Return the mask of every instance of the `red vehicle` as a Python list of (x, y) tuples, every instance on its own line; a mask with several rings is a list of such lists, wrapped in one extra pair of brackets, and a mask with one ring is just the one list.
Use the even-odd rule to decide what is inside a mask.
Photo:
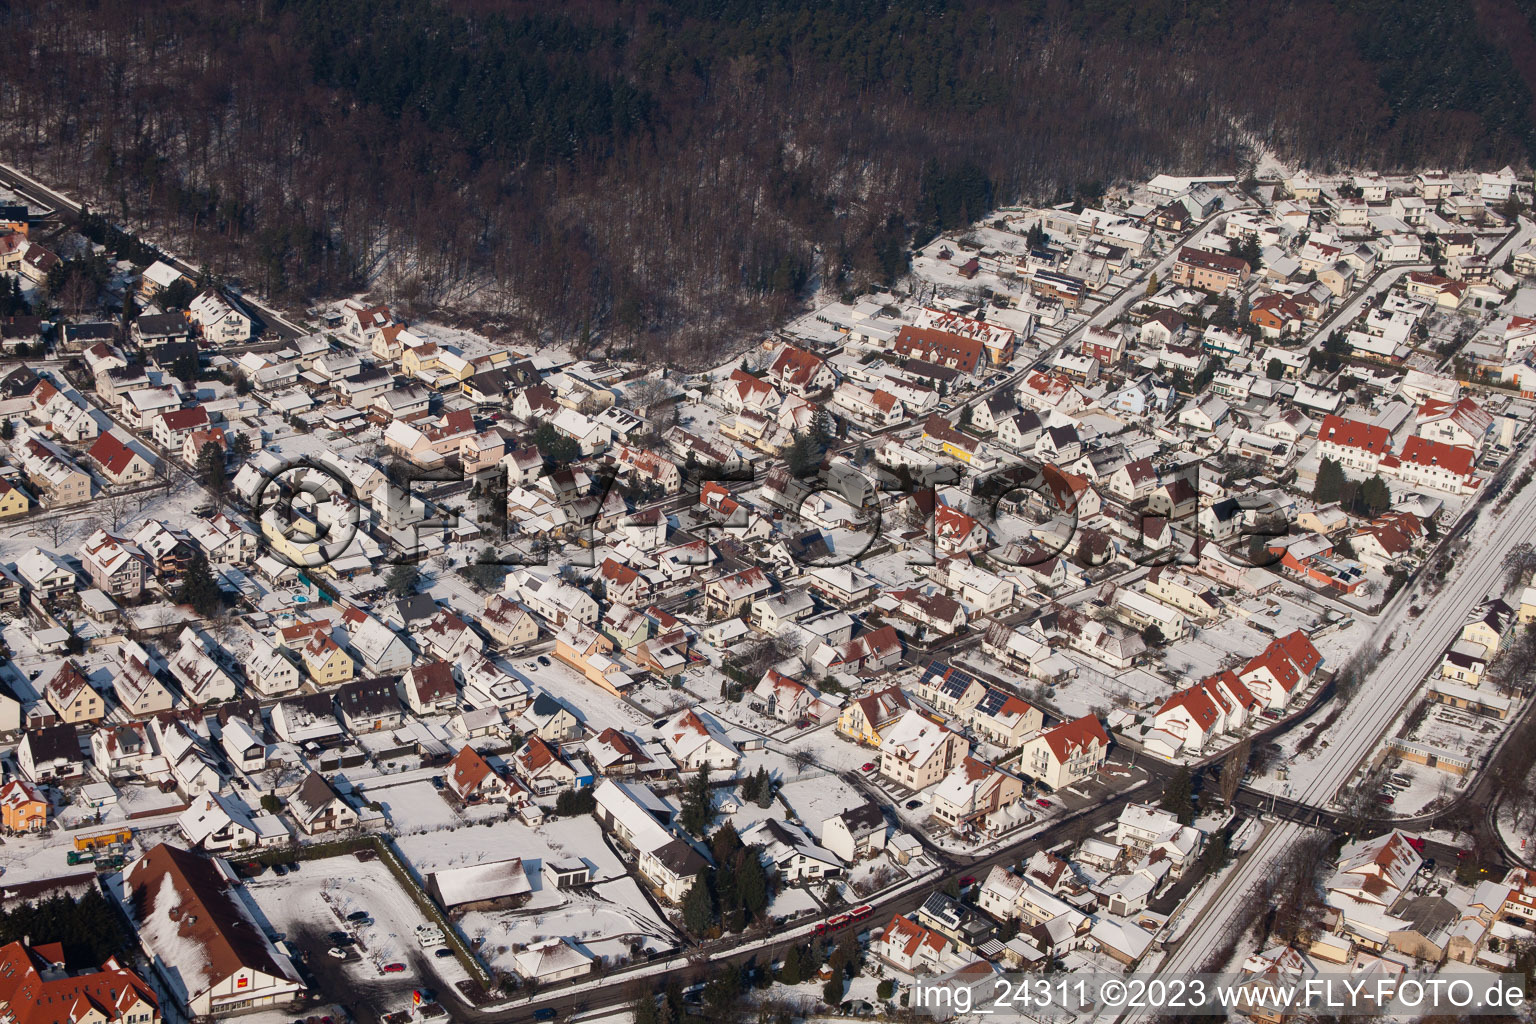
[(960, 879), (959, 884), (962, 889), (968, 888), (976, 884), (977, 879), (973, 876), (965, 876)]
[(860, 771), (866, 773), (873, 771), (876, 766), (874, 762), (867, 762), (860, 766)]
[(1422, 853), (1425, 848), (1425, 840), (1420, 837), (1405, 837), (1406, 842), (1417, 852)]
[(388, 974), (397, 973), (402, 973), (407, 969), (403, 963), (395, 962), (384, 965), (382, 969), (384, 973)]
[(817, 923), (813, 933), (819, 936), (834, 933), (850, 925), (855, 924), (868, 918), (872, 915), (873, 909), (872, 905), (865, 904), (847, 912), (836, 915), (822, 922)]
[(1043, 797), (1041, 798), (1037, 798), (1035, 802), (1039, 806), (1043, 808), (1051, 808), (1053, 805), (1051, 801)]

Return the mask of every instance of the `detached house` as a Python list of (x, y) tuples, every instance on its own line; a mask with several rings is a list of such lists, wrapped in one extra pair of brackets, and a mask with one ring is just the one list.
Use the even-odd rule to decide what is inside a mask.
[(311, 771), (295, 792), (287, 798), (287, 809), (305, 835), (313, 835), (350, 828), (357, 825), (359, 819), (356, 811), (339, 796), (318, 772)]
[(880, 746), (879, 770), (882, 776), (911, 790), (925, 789), (941, 780), (969, 751), (969, 745), (961, 735), (928, 718), (915, 709), (909, 709), (885, 733)]
[(324, 632), (317, 632), (302, 649), (301, 657), (307, 673), (317, 686), (324, 687), (346, 683), (354, 677), (355, 663), (352, 657)]
[(1025, 743), (1018, 764), (1026, 774), (1052, 790), (1059, 790), (1092, 777), (1106, 758), (1110, 740), (1097, 716), (1091, 715), (1042, 731)]
[(767, 381), (788, 394), (804, 396), (836, 384), (835, 374), (823, 359), (809, 352), (791, 345), (783, 345), (765, 374)]
[(114, 691), (121, 708), (133, 718), (143, 718), (169, 711), (175, 704), (175, 695), (160, 679), (154, 670), (151, 657), (144, 647), (133, 641), (124, 641), (118, 648), (119, 667), (113, 678)]
[(136, 544), (98, 529), (87, 538), (80, 553), (82, 567), (97, 587), (118, 599), (131, 601), (137, 599), (143, 591), (148, 569), (147, 559)]
[(464, 745), (448, 765), (445, 778), (447, 787), (453, 794), (466, 803), (499, 802), (507, 800), (511, 791), (508, 783), (495, 772), (484, 758), (470, 746)]
[(72, 660), (65, 660), (43, 687), (43, 695), (63, 723), (71, 725), (100, 721), (106, 714), (105, 701)]
[(662, 743), (681, 771), (694, 772), (707, 764), (711, 770), (731, 772), (735, 769), (741, 758), (740, 752), (712, 716), (702, 710), (687, 708), (669, 718), (662, 730)]
[(126, 443), (109, 431), (99, 436), (88, 451), (88, 457), (111, 484), (122, 486), (144, 482), (154, 477), (154, 466), (133, 443)]
[(413, 666), (401, 679), (401, 690), (407, 705), (418, 715), (427, 715), (452, 710), (457, 702), (458, 690), (454, 679), (452, 664), (441, 659)]

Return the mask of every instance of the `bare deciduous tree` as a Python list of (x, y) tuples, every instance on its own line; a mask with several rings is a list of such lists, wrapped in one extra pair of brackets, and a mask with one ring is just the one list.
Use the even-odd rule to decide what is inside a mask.
[(1220, 778), (1220, 795), (1224, 805), (1229, 808), (1233, 806), (1233, 802), (1248, 769), (1251, 751), (1251, 737), (1245, 737), (1230, 749), (1223, 762)]

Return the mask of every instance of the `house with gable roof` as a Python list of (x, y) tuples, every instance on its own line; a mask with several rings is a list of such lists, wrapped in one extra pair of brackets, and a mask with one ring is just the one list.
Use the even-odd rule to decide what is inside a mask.
[(1229, 670), (1206, 678), (1193, 686), (1177, 691), (1169, 697), (1153, 716), (1152, 730), (1162, 736), (1148, 735), (1147, 743), (1161, 742), (1176, 752), (1180, 750), (1201, 751), (1212, 737), (1241, 730), (1250, 714), (1261, 709), (1263, 703), (1236, 674)]
[(428, 715), (452, 710), (457, 703), (458, 691), (451, 662), (435, 659), (414, 666), (400, 678), (400, 693), (412, 711), (419, 715)]
[(716, 720), (701, 708), (685, 708), (669, 718), (661, 731), (662, 744), (682, 772), (696, 771), (707, 764), (711, 770), (734, 771), (741, 759), (741, 753)]
[(358, 814), (330, 785), (318, 772), (311, 771), (298, 788), (287, 799), (287, 809), (305, 835), (313, 835), (350, 828), (358, 824)]
[(65, 659), (42, 688), (43, 696), (57, 714), (61, 722), (73, 725), (99, 721), (106, 716), (106, 702), (72, 660)]
[(154, 989), (137, 973), (123, 966), (116, 957), (110, 957), (98, 968), (71, 973), (67, 968), (63, 943), (55, 942), (34, 946), (16, 940), (0, 948), (0, 1004), (11, 1024), (161, 1024), (162, 1018)]
[(253, 1008), (285, 1007), (306, 994), (306, 987), (292, 961), (278, 951), (239, 896), (231, 871), (221, 859), (205, 857), (168, 844), (158, 845), (130, 865), (122, 875), (125, 906), (147, 956), (181, 1002), (198, 1017), (220, 1016)]
[(1287, 707), (1292, 697), (1309, 683), (1322, 662), (1321, 655), (1303, 632), (1297, 630), (1270, 642), (1264, 651), (1250, 660), (1237, 674), (1253, 695), (1271, 709), (1281, 711)]
[(914, 708), (910, 708), (884, 732), (880, 745), (879, 771), (882, 776), (911, 790), (921, 790), (938, 782), (969, 753), (969, 744), (962, 735), (929, 718)]
[(949, 957), (953, 954), (953, 942), (938, 932), (924, 927), (900, 914), (894, 916), (883, 931), (870, 944), (870, 951), (876, 956), (898, 970), (911, 974), (936, 973), (948, 966)]
[(932, 789), (931, 800), (933, 816), (946, 826), (957, 828), (1013, 806), (1023, 796), (1024, 784), (1019, 777), (974, 757), (966, 756)]
[(1054, 791), (1093, 777), (1106, 758), (1110, 743), (1109, 737), (1097, 716), (1088, 715), (1042, 731), (1025, 742), (1017, 763), (1022, 772)]
[(449, 790), (466, 803), (503, 802), (509, 799), (511, 787), (474, 748), (466, 744), (459, 751), (448, 765), (445, 772), (445, 781)]

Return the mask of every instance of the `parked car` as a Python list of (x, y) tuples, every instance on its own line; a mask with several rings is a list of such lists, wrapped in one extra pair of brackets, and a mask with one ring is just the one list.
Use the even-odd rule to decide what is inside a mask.
[(274, 864), (272, 869), (275, 874), (279, 876), (284, 876), (289, 872), (285, 865), (278, 863), (279, 864)]
[(1053, 806), (1052, 802), (1048, 799), (1042, 797), (1035, 800), (1035, 801), (1038, 806), (1049, 809)]
[(446, 958), (454, 955), (452, 950), (445, 946), (443, 947), (439, 947), (434, 953), (435, 958)]
[(357, 911), (348, 914), (346, 920), (354, 922), (366, 922), (371, 918), (367, 911)]
[(335, 946), (342, 946), (350, 944), (354, 941), (350, 935), (343, 931), (332, 931), (327, 934), (327, 939)]
[(555, 1019), (556, 1015), (555, 1009), (551, 1008), (545, 1008), (535, 1011), (533, 1016), (536, 1021), (549, 1021)]
[(548, 667), (551, 665), (551, 661), (548, 656), (541, 655), (537, 657), (537, 661), (541, 666)]
[(348, 953), (346, 950), (337, 946), (333, 946), (327, 949), (327, 954), (336, 959), (347, 959)]
[(405, 964), (398, 962), (395, 962), (384, 965), (382, 969), (384, 973), (403, 973), (406, 969)]
[(922, 799), (913, 799), (906, 802), (904, 806), (910, 810), (920, 807), (922, 803)]
[(444, 789), (446, 784), (444, 780), (441, 776), (434, 776), (431, 781), (434, 788), (440, 791)]
[(860, 766), (860, 771), (866, 773), (873, 771), (876, 766), (874, 762), (867, 762)]

